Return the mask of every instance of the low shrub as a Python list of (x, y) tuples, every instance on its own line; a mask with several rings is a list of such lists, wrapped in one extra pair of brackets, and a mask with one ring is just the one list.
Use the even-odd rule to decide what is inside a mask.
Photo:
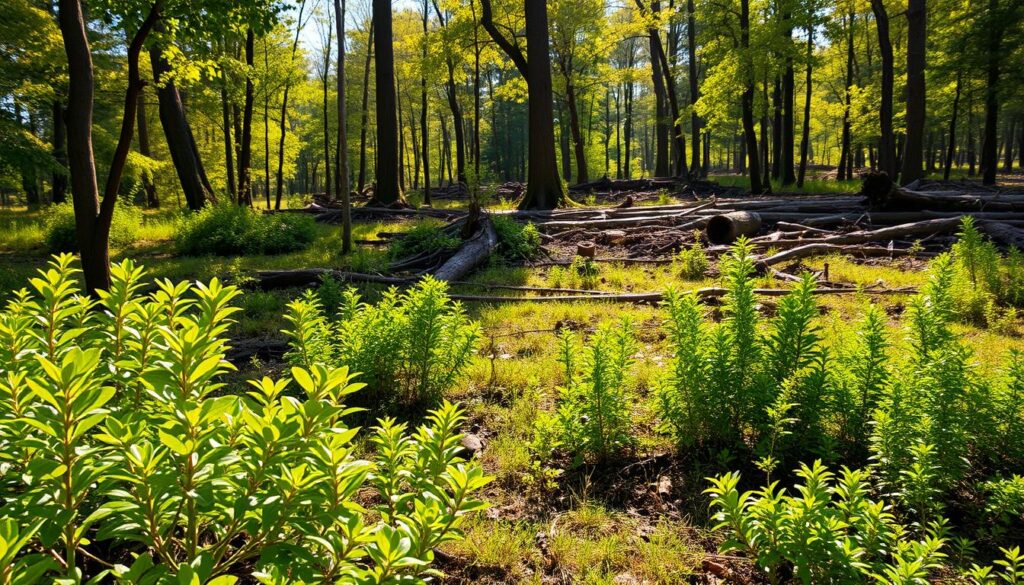
[(424, 252), (442, 252), (454, 250), (460, 245), (461, 241), (458, 237), (447, 233), (442, 228), (443, 224), (435, 220), (426, 220), (418, 223), (410, 230), (392, 240), (388, 250), (391, 258), (396, 259), (411, 257)]
[(720, 552), (748, 554), (774, 583), (782, 582), (788, 574), (796, 581), (808, 585), (816, 583), (861, 583), (870, 582), (907, 585), (925, 584), (930, 573), (939, 567), (946, 555), (941, 551), (947, 542), (945, 526), (939, 522), (915, 531), (898, 522), (885, 503), (871, 497), (870, 472), (843, 468), (838, 477), (817, 461), (811, 466), (802, 465), (796, 472), (798, 483), (791, 492), (779, 488), (775, 482), (755, 491), (739, 492), (739, 473), (732, 473), (713, 478), (708, 492), (711, 496), (716, 530), (728, 533)]
[(696, 239), (692, 245), (682, 248), (673, 258), (673, 271), (682, 278), (688, 280), (698, 280), (704, 278), (705, 274), (709, 268), (710, 264), (705, 250), (699, 239)]
[(489, 481), (479, 466), (460, 457), (462, 411), (445, 402), (415, 431), (384, 418), (369, 435), (374, 452), (365, 460), (356, 444), (359, 429), (347, 426), (348, 398), (361, 387), (347, 368), (316, 364), (293, 368), (285, 378), (252, 380), (246, 394), (224, 394), (225, 374), (235, 369), (225, 358), (225, 334), (237, 309), (231, 304), (240, 292), (215, 280), (207, 284), (157, 282), (155, 291), (142, 296), (144, 271), (129, 261), (112, 266), (113, 285), (95, 302), (82, 294), (70, 255), (57, 259), (0, 313), (0, 574), (9, 583), (62, 582), (184, 583), (295, 582), (421, 583), (430, 573), (435, 547), (460, 537), (465, 516), (485, 506), (474, 494)]
[(559, 361), (564, 371), (565, 383), (559, 390), (559, 398), (556, 411), (539, 416), (536, 428), (535, 448), (543, 457), (559, 447), (569, 453), (577, 464), (588, 458), (602, 460), (632, 443), (630, 395), (628, 391), (627, 379), (636, 349), (629, 320), (625, 320), (617, 327), (602, 327), (592, 337), (584, 348), (575, 334), (568, 330), (561, 332), (559, 342)]
[(540, 254), (541, 242), (540, 234), (533, 222), (524, 224), (507, 217), (492, 215), (491, 217), (497, 234), (499, 243), (498, 252), (503, 259), (509, 262), (518, 262), (527, 261), (535, 258)]
[[(72, 252), (78, 252), (78, 246), (73, 203), (67, 202), (49, 207), (46, 211), (46, 217), (44, 221), (45, 241), (47, 248), (53, 253)], [(142, 210), (130, 204), (118, 201), (115, 207), (111, 223), (109, 245), (113, 248), (123, 248), (131, 245), (138, 239), (139, 229), (142, 223)]]
[(248, 254), (279, 254), (303, 250), (313, 242), (316, 236), (315, 220), (308, 215), (283, 213), (264, 214), (244, 206), (224, 204), (208, 206), (197, 212), (183, 216), (176, 227), (175, 236), (176, 247), (180, 253), (193, 256), (216, 255), (226, 256)]
[(325, 315), (320, 299), (313, 293), (289, 304), (288, 322), (291, 347), (287, 357), (292, 364), (302, 366), (315, 363), (325, 363), (336, 367), (345, 366), (360, 374), (369, 387), (363, 393), (365, 404), (386, 410), (397, 405), (431, 405), (439, 402), (443, 394), (461, 375), (473, 354), (481, 329), (466, 316), (460, 304), (449, 300), (446, 283), (428, 277), (404, 292), (390, 288), (376, 305), (364, 303), (354, 289), (346, 290), (336, 315)]

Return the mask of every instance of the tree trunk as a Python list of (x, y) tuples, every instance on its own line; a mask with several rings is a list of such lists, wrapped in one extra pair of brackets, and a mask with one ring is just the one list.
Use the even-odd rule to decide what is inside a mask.
[[(429, 143), (428, 100), (426, 72), (425, 66), (421, 68), (420, 89), (421, 107), (420, 118), (422, 141), (421, 147), (422, 151), (421, 155), (423, 168), (423, 201), (426, 206), (431, 205)], [(421, 57), (425, 64), (428, 56), (429, 22), (429, 0), (423, 0), (422, 24), (424, 37)]]
[[(850, 116), (851, 112), (854, 56), (854, 33), (855, 13), (851, 12), (847, 15), (848, 31), (847, 46), (844, 109), (842, 131), (841, 156), (837, 176), (837, 180), (853, 179), (848, 170), (852, 168), (851, 162), (853, 155), (851, 141), (851, 123)], [(803, 147), (802, 148), (801, 160), (803, 161)], [(805, 115), (808, 108), (805, 103)], [(802, 168), (805, 163), (801, 162)]]
[(79, 0), (60, 0), (58, 20), (68, 61), (69, 86), (68, 99), (68, 153), (77, 238), (86, 290), (93, 297), (110, 286), (109, 252), (108, 247), (110, 226), (117, 199), (117, 192), (131, 146), (138, 103), (143, 85), (139, 72), (139, 57), (144, 43), (159, 15), (160, 1), (151, 6), (149, 13), (132, 38), (127, 51), (128, 79), (120, 132), (111, 162), (102, 202), (100, 203), (92, 141), (92, 127), (94, 96), (94, 74), (84, 15)]
[(700, 135), (701, 121), (696, 112), (696, 104), (699, 98), (699, 88), (696, 49), (695, 0), (687, 0), (687, 42), (690, 104), (691, 108), (691, 141), (692, 155), (690, 167), (691, 173), (702, 178), (705, 174), (701, 161)]
[(221, 76), (221, 84), (220, 95), (222, 115), (222, 130), (224, 139), (226, 178), (228, 193), (232, 200), (237, 200), (237, 192), (235, 180), (234, 159), (234, 144), (232, 139), (231, 122), (231, 116), (228, 96), (227, 79), (226, 72), (222, 69)]
[(377, 31), (374, 41), (375, 60), (377, 161), (376, 170), (376, 183), (373, 200), (377, 204), (385, 205), (405, 201), (399, 183), (399, 162), (397, 109), (394, 72), (395, 74), (392, 28), (392, 9), (390, 0), (373, 0), (373, 17)]
[(925, 80), (926, 38), (926, 9), (925, 0), (908, 0), (907, 25), (908, 41), (907, 45), (906, 124), (906, 139), (903, 149), (901, 177), (901, 183), (905, 185), (923, 177), (923, 147), (926, 118), (926, 84)]
[[(146, 115), (144, 89), (140, 89), (137, 101), (137, 117), (139, 150), (142, 155), (148, 158), (152, 158), (149, 139), (147, 113)], [(160, 203), (156, 188), (151, 173), (145, 172), (142, 177), (143, 188), (145, 195), (145, 205), (150, 208), (160, 208)]]
[(336, 27), (338, 43), (337, 83), (337, 103), (338, 125), (337, 144), (336, 195), (341, 200), (342, 212), (342, 254), (351, 253), (352, 237), (350, 171), (349, 166), (347, 129), (346, 76), (345, 70), (346, 54), (346, 39), (345, 30), (346, 4), (345, 0), (334, 0)]
[[(669, 105), (669, 114), (672, 119), (673, 140), (675, 145), (674, 151), (675, 155), (674, 160), (675, 176), (685, 179), (688, 175), (685, 134), (682, 125), (679, 105), (674, 81), (666, 54), (658, 32), (656, 28), (652, 28), (649, 32), (651, 36), (654, 53), (652, 58), (658, 63), (657, 69), (662, 74)], [(656, 13), (660, 9), (657, 1), (651, 3), (652, 11)], [(637, 6), (643, 9), (642, 0), (637, 0)]]
[(952, 106), (952, 113), (950, 121), (948, 142), (943, 173), (943, 179), (947, 181), (949, 180), (956, 147), (956, 130), (959, 105), (961, 94), (961, 75), (959, 72), (957, 77), (954, 100)]
[(547, 11), (545, 0), (524, 0), (527, 55), (523, 55), (519, 48), (506, 39), (493, 24), (491, 0), (482, 0), (482, 14), (481, 23), (492, 38), (513, 62), (528, 84), (528, 156), (529, 160), (527, 190), (519, 206), (524, 209), (551, 209), (567, 204), (568, 198), (558, 172), (554, 140), (553, 97)]
[(371, 19), (368, 33), (367, 50), (364, 65), (364, 71), (361, 110), (360, 143), (359, 151), (360, 155), (357, 188), (361, 193), (365, 189), (366, 167), (366, 147), (367, 139), (369, 103), (368, 104), (369, 90), (369, 85), (370, 65), (373, 54), (375, 21)]
[[(333, 30), (329, 21), (327, 41), (323, 49), (322, 107), (324, 146), (325, 180), (325, 198), (329, 201), (333, 199), (334, 185), (332, 175), (332, 156), (330, 144), (329, 101), (329, 78), (331, 47), (333, 38)], [(330, 19), (330, 13), (327, 18)]]
[(1013, 171), (1013, 159), (1015, 136), (1015, 127), (1016, 120), (1013, 118), (1008, 118), (1006, 124), (1006, 129), (1004, 141), (1003, 171), (1008, 173)]
[[(151, 60), (155, 80), (158, 85), (159, 115), (171, 156), (189, 209), (194, 211), (203, 208), (207, 199), (214, 200), (212, 190), (208, 188), (208, 181), (187, 120), (182, 99), (173, 79), (164, 81), (164, 76), (170, 73), (171, 68), (160, 46), (155, 46), (150, 49)], [(158, 21), (156, 29), (161, 32), (163, 28)]]
[[(282, 98), (280, 113), (278, 155), (276, 175), (275, 209), (280, 211), (284, 188), (284, 179), (283, 174), (286, 136), (288, 124), (288, 104), (291, 85), (290, 71), (289, 76), (285, 83)], [(296, 23), (296, 30), (292, 45), (290, 57), (290, 64), (294, 65), (303, 23), (302, 19), (306, 0), (302, 0), (299, 5), (298, 16)]]
[(743, 89), (741, 100), (743, 131), (749, 170), (751, 192), (756, 194), (764, 191), (761, 181), (759, 155), (757, 140), (754, 124), (753, 104), (754, 100), (754, 73), (750, 68), (749, 46), (750, 42), (750, 5), (749, 0), (741, 0), (740, 26), (741, 32), (741, 48), (747, 61), (748, 70), (743, 73)]
[(245, 59), (247, 68), (242, 127), (239, 167), (238, 205), (252, 205), (252, 188), (251, 167), (252, 145), (252, 124), (254, 100), (254, 84), (252, 78), (254, 63), (254, 45), (255, 39), (253, 30), (249, 28), (246, 33), (245, 48)]
[(654, 27), (648, 29), (649, 43), (649, 53), (652, 73), (653, 91), (655, 103), (655, 152), (654, 175), (658, 177), (669, 176), (669, 126), (667, 121), (668, 113), (666, 109), (666, 94), (664, 77), (660, 70), (660, 60), (657, 48), (660, 44), (660, 40)]
[(878, 168), (895, 181), (897, 173), (894, 136), (893, 131), (893, 103), (894, 63), (893, 50), (889, 30), (889, 19), (883, 0), (871, 0), (871, 6), (875, 17), (881, 57), (881, 103), (879, 112), (880, 128), (880, 135), (878, 149)]
[[(800, 155), (799, 173), (796, 184), (800, 189), (804, 186), (808, 161), (810, 141), (810, 129), (812, 86), (814, 36), (813, 27), (809, 29), (806, 53), (807, 62), (805, 84), (805, 98)], [(845, 156), (849, 157), (849, 90), (848, 88), (846, 110), (844, 114), (844, 133), (845, 143), (843, 148)], [(844, 164), (841, 156), (840, 167)], [(787, 168), (792, 172), (792, 164)]]

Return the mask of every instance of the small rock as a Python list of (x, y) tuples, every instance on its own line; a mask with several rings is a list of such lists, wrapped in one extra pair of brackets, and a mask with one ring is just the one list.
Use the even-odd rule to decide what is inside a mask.
[(658, 478), (657, 493), (661, 496), (667, 496), (671, 494), (672, 488), (672, 482), (670, 477), (663, 475)]
[(622, 573), (615, 576), (613, 580), (613, 585), (635, 585), (641, 583), (634, 576), (629, 573)]
[(475, 454), (483, 451), (484, 447), (484, 442), (480, 437), (474, 434), (467, 434), (462, 439), (461, 443), (464, 448)]

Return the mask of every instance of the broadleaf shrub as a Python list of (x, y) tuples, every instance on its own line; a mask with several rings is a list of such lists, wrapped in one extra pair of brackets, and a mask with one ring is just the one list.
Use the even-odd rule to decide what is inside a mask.
[(498, 254), (505, 260), (509, 262), (519, 262), (534, 259), (540, 254), (541, 242), (540, 233), (533, 223), (520, 223), (510, 218), (497, 215), (490, 216), (499, 239)]
[[(71, 201), (49, 207), (46, 211), (46, 217), (44, 221), (45, 241), (47, 248), (53, 253), (78, 252), (78, 245), (74, 209)], [(110, 229), (110, 236), (109, 243), (112, 248), (124, 248), (134, 243), (138, 238), (138, 232), (143, 220), (142, 212), (139, 208), (119, 200), (115, 206)]]
[(194, 256), (217, 255), (225, 256), (248, 254), (278, 254), (302, 250), (308, 247), (316, 237), (315, 220), (308, 215), (284, 213), (264, 214), (245, 206), (223, 204), (206, 206), (200, 211), (184, 215), (177, 224), (175, 234), (176, 249), (182, 254)]
[(366, 404), (385, 409), (398, 405), (429, 405), (438, 403), (444, 391), (459, 379), (473, 354), (480, 332), (479, 325), (469, 319), (460, 304), (448, 298), (446, 283), (427, 277), (403, 292), (393, 288), (385, 292), (377, 304), (364, 303), (353, 288), (346, 291), (336, 314), (325, 315), (319, 298), (313, 293), (289, 304), (288, 320), (291, 326), (286, 332), (290, 339), (291, 349), (286, 358), (295, 365), (325, 363), (336, 367), (345, 366), (358, 373), (368, 386), (363, 395)]
[(226, 374), (234, 369), (224, 358), (236, 290), (214, 280), (207, 284), (158, 282), (152, 293), (142, 294), (144, 271), (129, 261), (112, 266), (113, 286), (96, 302), (81, 294), (71, 256), (59, 256), (0, 312), (0, 576), (8, 583), (111, 581), (126, 583), (233, 583), (241, 579), (263, 582), (423, 583), (430, 573), (434, 547), (460, 536), (465, 516), (485, 506), (474, 494), (489, 481), (478, 464), (461, 458), (459, 429), (465, 421), (460, 409), (445, 402), (415, 431), (384, 418), (371, 433), (372, 455), (364, 460), (356, 446), (359, 429), (347, 426), (348, 398), (361, 387), (347, 368), (315, 364), (294, 368), (286, 378), (253, 380), (246, 394), (225, 394)]
[(454, 250), (460, 245), (461, 241), (458, 237), (447, 233), (442, 228), (444, 224), (436, 220), (425, 220), (415, 224), (411, 229), (392, 240), (388, 249), (390, 257), (394, 259), (406, 258), (427, 252), (442, 252)]

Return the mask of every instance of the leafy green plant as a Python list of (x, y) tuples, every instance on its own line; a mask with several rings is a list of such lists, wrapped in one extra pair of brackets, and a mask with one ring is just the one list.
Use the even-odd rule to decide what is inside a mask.
[(178, 222), (175, 232), (175, 245), (180, 253), (193, 256), (217, 255), (226, 256), (246, 254), (278, 254), (302, 250), (308, 247), (316, 237), (315, 221), (309, 215), (284, 213), (264, 214), (247, 207), (229, 204), (207, 206), (197, 212), (184, 215)]
[(624, 320), (616, 327), (606, 326), (599, 329), (584, 348), (575, 334), (568, 330), (562, 331), (559, 338), (559, 361), (563, 369), (565, 383), (559, 390), (559, 399), (556, 411), (540, 417), (537, 424), (539, 431), (538, 450), (549, 450), (554, 447), (561, 447), (573, 456), (575, 462), (579, 463), (588, 457), (602, 460), (632, 443), (630, 407), (627, 378), (636, 349), (630, 321)]
[(207, 284), (158, 282), (154, 291), (142, 296), (144, 271), (128, 261), (112, 267), (113, 286), (97, 302), (81, 294), (70, 256), (60, 256), (0, 313), (0, 447), (3, 473), (0, 485), (0, 575), (6, 583), (109, 581), (132, 583), (233, 583), (250, 576), (263, 582), (420, 582), (430, 574), (436, 546), (460, 536), (465, 516), (485, 506), (475, 495), (489, 480), (477, 464), (462, 459), (459, 430), (465, 419), (459, 408), (445, 402), (414, 432), (385, 418), (372, 432), (373, 457), (360, 459), (355, 444), (359, 431), (344, 422), (355, 411), (345, 403), (360, 387), (347, 367), (294, 367), (286, 378), (253, 380), (246, 394), (224, 394), (225, 375), (233, 369), (223, 353), (238, 291), (214, 280)]
[(778, 487), (777, 481), (755, 491), (739, 492), (740, 474), (730, 473), (710, 479), (711, 487), (705, 492), (711, 495), (716, 530), (727, 533), (726, 539), (719, 547), (722, 553), (739, 552), (749, 555), (774, 584), (782, 582), (789, 573), (801, 584), (870, 582), (926, 585), (929, 572), (938, 568), (945, 555), (942, 549), (946, 545), (945, 529), (941, 522), (931, 525), (927, 533), (918, 540), (889, 512), (886, 503), (870, 498), (870, 472), (843, 468), (838, 477), (817, 461), (810, 466), (802, 465), (796, 472), (798, 482), (791, 492)]
[[(78, 244), (74, 212), (72, 202), (67, 202), (49, 207), (46, 212), (46, 218), (44, 222), (45, 242), (48, 249), (55, 253), (78, 251)], [(132, 245), (138, 238), (139, 229), (142, 224), (143, 219), (141, 210), (129, 203), (125, 203), (119, 200), (116, 204), (111, 223), (109, 245), (114, 248), (122, 248)]]
[(410, 257), (424, 252), (447, 251), (453, 250), (459, 246), (461, 242), (457, 236), (451, 235), (442, 230), (443, 224), (436, 220), (426, 220), (417, 223), (400, 237), (394, 238), (388, 248), (389, 254), (393, 259)]
[(540, 234), (536, 227), (533, 223), (521, 223), (507, 217), (496, 215), (490, 216), (497, 234), (499, 243), (498, 252), (503, 259), (510, 262), (516, 262), (527, 261), (535, 258), (540, 254), (541, 240)]
[(684, 247), (672, 258), (673, 271), (682, 278), (688, 280), (697, 280), (702, 279), (710, 266), (706, 252), (698, 236), (689, 247)]
[(368, 386), (363, 398), (365, 404), (384, 409), (397, 405), (429, 405), (438, 403), (443, 393), (458, 379), (469, 362), (480, 335), (479, 326), (468, 318), (461, 306), (448, 297), (446, 283), (428, 277), (403, 292), (391, 288), (376, 305), (363, 303), (354, 288), (345, 292), (339, 309), (328, 320), (315, 294), (309, 294), (289, 304), (289, 329), (285, 332), (291, 340), (291, 349), (286, 357), (294, 365), (307, 366), (314, 363), (325, 363), (336, 367), (345, 366), (359, 373)]

